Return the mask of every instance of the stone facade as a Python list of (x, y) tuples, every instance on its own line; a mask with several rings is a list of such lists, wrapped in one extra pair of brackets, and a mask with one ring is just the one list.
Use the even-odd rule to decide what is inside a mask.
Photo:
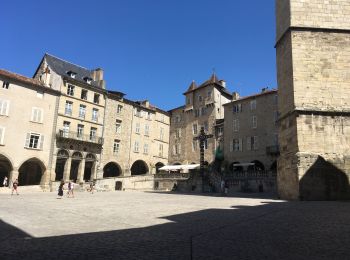
[[(209, 80), (197, 87), (194, 82), (190, 85), (189, 89), (184, 93), (186, 102), (185, 105), (170, 111), (171, 115), (170, 138), (169, 163), (172, 164), (186, 164), (199, 163), (199, 141), (193, 141), (193, 138), (199, 135), (200, 127), (204, 127), (206, 133), (214, 134), (216, 123), (218, 119), (223, 119), (224, 115), (223, 105), (231, 101), (232, 95), (226, 90), (226, 83), (222, 80), (218, 80), (214, 73)], [(214, 159), (214, 154), (218, 141), (214, 138), (208, 139), (208, 140), (205, 152), (205, 161), (210, 164)]]
[(276, 0), (277, 30), (277, 42), (276, 46), (278, 75), (280, 122), (279, 138), (281, 153), (278, 163), (278, 187), (281, 198), (286, 199), (340, 199), (349, 197), (350, 155), (349, 145), (350, 117), (350, 2), (346, 0)]
[(18, 177), (19, 185), (41, 185), (42, 189), (47, 189), (50, 181), (50, 177), (55, 173), (52, 171), (53, 157), (51, 151), (54, 144), (54, 138), (56, 122), (59, 92), (51, 89), (47, 87), (39, 81), (6, 71), (0, 69), (0, 120), (0, 172), (1, 186), (5, 175), (9, 178), (10, 183)]
[(277, 90), (263, 90), (263, 92), (252, 96), (240, 98), (225, 105), (224, 106), (225, 113), (224, 126), (224, 157), (229, 166), (230, 171), (234, 171), (233, 163), (255, 163), (255, 167), (264, 171), (276, 171), (276, 161), (278, 154), (278, 131), (277, 122), (278, 118), (277, 97)]

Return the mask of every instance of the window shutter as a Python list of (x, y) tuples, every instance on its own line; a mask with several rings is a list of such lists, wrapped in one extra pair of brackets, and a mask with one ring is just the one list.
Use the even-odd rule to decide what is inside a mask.
[(35, 108), (32, 108), (31, 121), (35, 121), (36, 108), (35, 110)]
[(179, 129), (179, 137), (181, 137), (181, 129)]
[(230, 140), (230, 146), (229, 149), (231, 153), (233, 150), (233, 140)]
[(258, 150), (258, 136), (254, 136), (254, 150)]
[(247, 150), (250, 151), (251, 149), (251, 137), (247, 137)]
[(3, 144), (4, 134), (4, 130), (6, 130), (2, 127), (0, 127), (0, 144)]
[(177, 154), (176, 153), (176, 150), (174, 149), (176, 149), (174, 144), (173, 147), (173, 155)]
[(179, 144), (179, 154), (181, 154), (181, 144)]
[(40, 150), (43, 150), (44, 136), (42, 135), (40, 135)]
[(7, 101), (4, 101), (3, 113), (2, 114), (6, 115), (7, 117), (9, 113), (9, 109), (10, 101), (6, 100)]
[(25, 147), (27, 147), (28, 149), (30, 141), (30, 135), (32, 134), (28, 133), (27, 134), (26, 138)]
[(1, 115), (5, 114), (3, 112), (4, 100), (1, 100), (0, 98), (0, 115)]
[(241, 137), (239, 140), (239, 151), (243, 151), (243, 142)]
[(242, 104), (238, 104), (239, 110), (239, 112), (242, 112)]

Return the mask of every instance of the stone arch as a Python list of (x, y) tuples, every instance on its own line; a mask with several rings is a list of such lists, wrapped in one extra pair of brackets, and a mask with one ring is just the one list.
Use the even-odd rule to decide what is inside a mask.
[(33, 185), (38, 185), (40, 184), (46, 170), (46, 168), (44, 164), (40, 159), (34, 157), (29, 159), (22, 163), (19, 169), (18, 181), (20, 186)]
[(3, 186), (3, 181), (5, 177), (5, 175), (8, 179), (7, 183), (9, 184), (11, 175), (10, 177), (11, 172), (13, 169), (13, 165), (10, 159), (6, 156), (2, 154), (0, 154), (0, 186)]
[(103, 169), (103, 178), (113, 177), (117, 177), (121, 175), (122, 174), (122, 170), (119, 164), (115, 162), (111, 161), (106, 164)]
[(157, 162), (155, 165), (156, 169), (156, 173), (159, 173), (161, 171), (158, 169), (162, 167), (165, 166), (164, 163), (160, 162)]
[(69, 153), (68, 151), (64, 149), (61, 149), (57, 151), (57, 156), (55, 168), (55, 175), (56, 173), (55, 180), (58, 181), (59, 181), (63, 179), (65, 166), (67, 161), (69, 157)]
[(181, 163), (177, 162), (172, 165), (181, 165)]
[(248, 171), (264, 171), (265, 169), (265, 167), (263, 163), (258, 160), (254, 160), (250, 162), (255, 164), (254, 165), (248, 166)]
[(95, 155), (91, 153), (87, 153), (85, 157), (85, 163), (83, 179), (86, 181), (89, 181), (93, 179), (95, 165), (97, 160)]
[(70, 180), (77, 181), (78, 177), (79, 170), (81, 162), (83, 158), (83, 154), (81, 152), (75, 151), (72, 153), (71, 160), (71, 167), (69, 177)]
[(144, 175), (149, 173), (149, 169), (147, 163), (145, 161), (141, 160), (137, 160), (132, 164), (131, 171), (131, 175)]

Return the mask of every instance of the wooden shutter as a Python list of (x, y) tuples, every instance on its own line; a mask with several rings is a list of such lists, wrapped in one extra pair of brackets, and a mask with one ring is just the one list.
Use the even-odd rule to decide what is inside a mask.
[(230, 146), (229, 149), (231, 153), (233, 150), (233, 140), (230, 140)]
[(250, 151), (251, 149), (251, 137), (249, 137), (251, 136), (247, 137), (247, 150)]
[(0, 127), (0, 144), (3, 144), (4, 143), (4, 139), (3, 141), (4, 138), (5, 127), (4, 129), (4, 127)]
[(25, 147), (29, 148), (27, 147), (29, 147), (30, 139), (31, 134), (29, 133), (28, 132), (26, 136)]
[(258, 150), (258, 136), (254, 136), (254, 150)]
[(43, 150), (44, 138), (44, 136), (42, 135), (40, 135), (40, 150)]
[(181, 153), (181, 144), (179, 144), (179, 151), (178, 151), (180, 155)]
[(10, 100), (9, 102), (8, 100), (4, 102), (5, 106), (4, 110), (5, 108), (4, 112), (5, 111), (4, 113), (7, 117), (9, 113)]
[(239, 151), (243, 151), (243, 142), (241, 137), (239, 140)]

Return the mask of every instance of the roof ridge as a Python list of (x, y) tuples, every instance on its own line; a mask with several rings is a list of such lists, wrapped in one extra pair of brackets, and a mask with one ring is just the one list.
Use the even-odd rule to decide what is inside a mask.
[(76, 64), (61, 58), (46, 52), (45, 55), (47, 55), (60, 60), (62, 61), (70, 64), (81, 68), (87, 70), (91, 72), (93, 70), (91, 70), (80, 65), (78, 65)]

